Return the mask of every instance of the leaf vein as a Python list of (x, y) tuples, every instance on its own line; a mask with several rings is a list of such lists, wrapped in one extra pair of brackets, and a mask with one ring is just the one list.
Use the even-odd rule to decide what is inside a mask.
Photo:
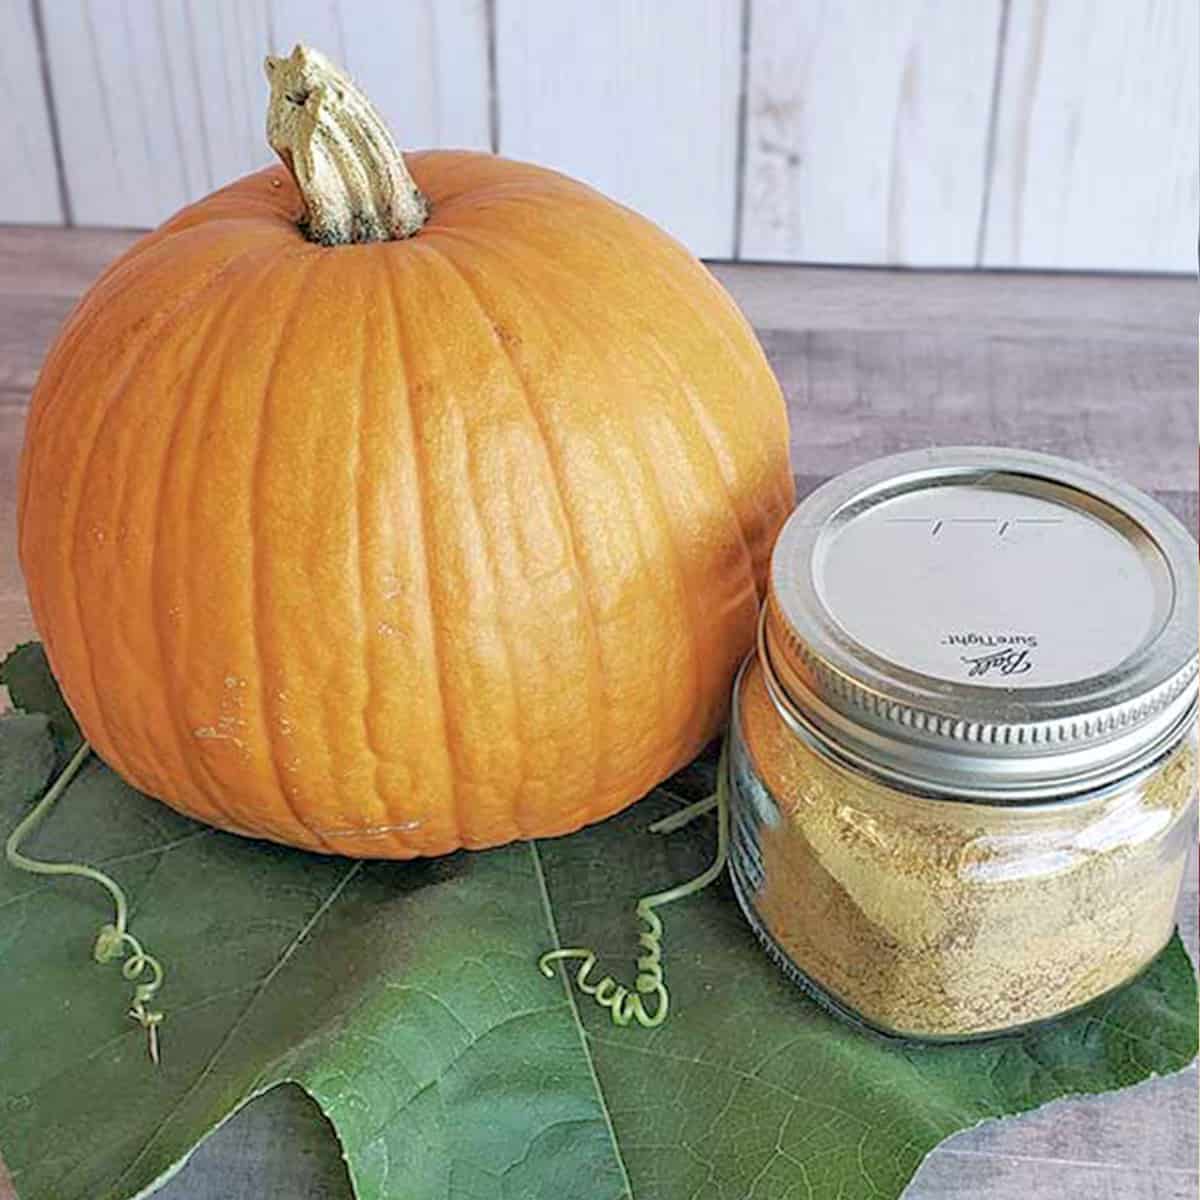
[[(573, 1020), (578, 1033), (582, 1051), (588, 1066), (599, 1104), (604, 1116), (613, 1150), (629, 1200), (633, 1200), (634, 1194), (628, 1171), (619, 1144), (606, 1098), (604, 1094), (572, 988), (560, 963), (559, 970), (560, 979), (569, 1004)], [(537, 842), (531, 839), (528, 843), (540, 892), (544, 913), (553, 949), (561, 949), (562, 946), (542, 865)]]
[(266, 974), (243, 1010), (233, 1023), (191, 1085), (151, 1133), (149, 1137), (114, 1182), (112, 1190), (117, 1190), (143, 1160), (173, 1118), (209, 1075), (225, 1049), (230, 1045), (261, 997), (321, 918), (329, 909), (356, 875), (362, 870), (365, 861), (359, 860), (353, 863), (285, 949), (274, 967)]

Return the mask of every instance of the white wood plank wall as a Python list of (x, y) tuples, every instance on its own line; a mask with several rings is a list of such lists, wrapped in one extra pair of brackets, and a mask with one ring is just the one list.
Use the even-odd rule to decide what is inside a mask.
[(1191, 0), (1012, 0), (997, 113), (994, 165), (983, 248), (983, 265), (1087, 267), (1097, 262), (1119, 269), (1194, 270), (1196, 265), (1200, 88), (1196, 70), (1200, 44), (1200, 2)]
[(65, 218), (61, 198), (42, 63), (40, 38), (35, 27), (35, 9), (23, 0), (0, 0), (0, 18), (4, 34), (0, 39), (0, 104), (5, 115), (0, 124), (0, 221), (60, 224)]
[(1000, 0), (947, 3), (943, 0), (905, 0), (882, 4), (799, 4), (791, 0), (758, 0), (752, 11), (742, 251), (746, 258), (844, 263), (969, 264), (975, 260), (986, 173), (988, 123), (999, 42)]
[(261, 59), (305, 40), (340, 60), (374, 98), (404, 146), (469, 146), (542, 162), (584, 179), (651, 216), (704, 257), (925, 266), (1195, 271), (1200, 195), (1200, 4), (1195, 0), (716, 0), (105, 0), (0, 0), (6, 38), (0, 41), (0, 222), (148, 226), (230, 179), (271, 160), (263, 134), (266, 88)]
[(535, 161), (580, 178), (646, 214), (701, 255), (727, 259), (734, 254), (737, 201), (739, 102), (742, 79), (742, 5), (736, 0), (656, 0), (652, 3), (567, 0), (532, 5), (526, 0), (497, 0), (495, 8), (499, 150), (510, 157)]

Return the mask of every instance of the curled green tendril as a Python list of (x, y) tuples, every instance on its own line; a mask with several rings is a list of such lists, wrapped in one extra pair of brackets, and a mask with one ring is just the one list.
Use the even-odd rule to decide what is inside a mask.
[(83, 877), (92, 880), (108, 891), (114, 903), (115, 913), (113, 922), (102, 926), (93, 945), (93, 960), (102, 964), (122, 958), (121, 974), (128, 982), (136, 982), (149, 971), (149, 978), (136, 983), (128, 1015), (147, 1031), (150, 1057), (157, 1064), (159, 1060), (157, 1030), (163, 1019), (163, 1013), (148, 1006), (163, 982), (164, 972), (158, 960), (146, 953), (138, 940), (127, 931), (128, 905), (124, 892), (116, 881), (101, 871), (83, 864), (40, 861), (29, 858), (20, 851), (21, 844), (44, 819), (78, 773), (90, 753), (90, 745), (84, 741), (65, 768), (34, 807), (12, 831), (5, 844), (5, 856), (10, 865), (17, 869), (38, 875)]
[[(659, 1026), (668, 1016), (670, 999), (663, 972), (662, 951), (663, 925), (655, 909), (702, 890), (715, 880), (724, 869), (728, 857), (729, 825), (726, 773), (726, 756), (724, 751), (719, 764), (716, 793), (652, 824), (648, 831), (661, 834), (673, 832), (715, 808), (718, 816), (718, 846), (713, 863), (698, 877), (661, 892), (642, 897), (637, 903), (636, 914), (648, 926), (637, 938), (644, 951), (636, 960), (638, 971), (633, 990), (606, 975), (597, 983), (590, 982), (589, 976), (597, 961), (596, 953), (588, 948), (564, 948), (546, 952), (538, 960), (539, 969), (546, 978), (554, 978), (555, 963), (572, 960), (580, 961), (575, 982), (581, 992), (592, 997), (596, 1004), (609, 1010), (614, 1025), (625, 1026), (635, 1019), (644, 1028)], [(652, 1010), (646, 1006), (650, 1000), (656, 1001)]]

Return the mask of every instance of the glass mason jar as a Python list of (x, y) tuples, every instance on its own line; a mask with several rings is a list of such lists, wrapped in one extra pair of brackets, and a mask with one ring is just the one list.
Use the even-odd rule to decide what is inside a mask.
[(1063, 1014), (1123, 985), (1149, 965), (1171, 937), (1183, 876), (1196, 835), (1197, 546), (1183, 526), (1150, 498), (1070, 462), (1020, 451), (972, 447), (902, 454), (841, 476), (809, 496), (786, 523), (774, 552), (758, 647), (735, 683), (729, 762), (732, 880), (748, 919), (783, 970), (830, 1008), (882, 1032), (911, 1038), (957, 1040), (1010, 1031)]

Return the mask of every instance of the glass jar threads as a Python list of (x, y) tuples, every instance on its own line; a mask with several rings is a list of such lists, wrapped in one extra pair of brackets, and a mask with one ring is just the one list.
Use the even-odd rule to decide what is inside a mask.
[(735, 684), (729, 759), (733, 881), (749, 921), (785, 971), (831, 1008), (885, 1033), (927, 1039), (961, 1039), (1012, 1030), (1062, 1014), (1128, 982), (1152, 961), (1171, 937), (1183, 874), (1196, 833), (1197, 546), (1183, 526), (1149, 497), (1066, 460), (1020, 451), (972, 447), (915, 452), (869, 464), (820, 487), (791, 515), (775, 547), (759, 645)]

